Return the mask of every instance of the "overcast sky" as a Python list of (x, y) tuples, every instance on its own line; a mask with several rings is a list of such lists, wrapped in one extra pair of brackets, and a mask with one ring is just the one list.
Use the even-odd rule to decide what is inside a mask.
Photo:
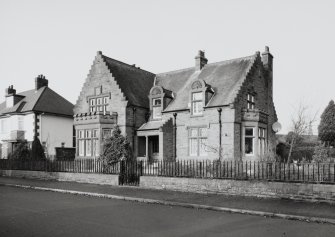
[[(316, 111), (322, 112), (331, 99), (335, 99), (335, 78), (334, 74), (335, 64), (335, 1), (270, 1), (224, 0), (218, 1), (174, 0), (160, 1), (156, 0), (112, 1), (94, 0), (90, 1), (78, 0), (36, 1), (0, 0), (0, 97), (3, 102), (5, 88), (12, 84), (18, 92), (34, 88), (34, 77), (43, 73), (49, 81), (50, 87), (71, 102), (75, 103), (91, 66), (97, 51), (101, 50), (105, 55), (156, 73), (164, 72), (194, 66), (194, 57), (199, 49), (205, 50), (209, 63), (250, 55), (258, 51), (263, 52), (266, 44), (274, 57), (274, 100), (279, 120), (283, 126), (281, 133), (289, 131), (291, 114), (300, 102), (309, 105), (312, 113)], [(317, 131), (318, 121), (313, 131)]]

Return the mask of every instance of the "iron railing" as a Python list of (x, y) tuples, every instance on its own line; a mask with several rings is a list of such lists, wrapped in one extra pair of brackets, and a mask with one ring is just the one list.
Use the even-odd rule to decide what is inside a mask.
[(68, 161), (24, 161), (8, 160), (2, 159), (0, 162), (0, 169), (5, 170), (28, 170), (35, 171), (58, 172), (91, 173), (114, 174), (119, 174), (124, 182), (130, 182), (134, 177), (147, 176), (180, 177), (195, 178), (222, 179), (247, 180), (279, 181), (286, 182), (323, 183), (335, 184), (335, 163), (286, 163), (253, 161), (213, 161), (205, 160), (201, 161), (197, 160), (161, 161), (152, 162), (142, 161), (127, 162), (123, 161), (107, 166), (101, 161), (91, 159)]

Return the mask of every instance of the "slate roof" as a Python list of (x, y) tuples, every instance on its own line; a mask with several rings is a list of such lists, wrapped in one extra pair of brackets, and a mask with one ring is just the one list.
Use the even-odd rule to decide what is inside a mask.
[(103, 55), (102, 55), (107, 65), (118, 84), (121, 90), (124, 94), (129, 102), (133, 105), (139, 106), (147, 108), (149, 107), (149, 100), (148, 98), (149, 92), (152, 87), (154, 82), (155, 74), (141, 69), (134, 66), (116, 60)]
[(6, 108), (4, 102), (0, 104), (0, 115), (15, 113), (22, 113), (34, 111), (35, 112), (43, 112), (61, 115), (68, 116), (73, 116), (73, 104), (68, 101), (48, 87), (42, 87), (38, 90), (35, 89), (22, 92), (17, 94), (18, 95), (23, 96), (23, 99), (21, 100), (12, 107)]
[(207, 105), (208, 107), (213, 106), (217, 106), (228, 105), (234, 102), (236, 96), (250, 69), (254, 63), (257, 56), (257, 54), (249, 56), (215, 63), (207, 64), (200, 71), (196, 71), (194, 67), (165, 73), (157, 74), (155, 82), (155, 85), (161, 86), (165, 89), (173, 91), (175, 98), (164, 111), (171, 111), (188, 109), (189, 97), (189, 93), (191, 89), (191, 85), (194, 80), (199, 79), (203, 80), (214, 89), (215, 93), (213, 97)]

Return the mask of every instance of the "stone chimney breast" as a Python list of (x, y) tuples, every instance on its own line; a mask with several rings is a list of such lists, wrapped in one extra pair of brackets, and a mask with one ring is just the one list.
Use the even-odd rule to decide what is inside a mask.
[(41, 74), (42, 75), (38, 75), (35, 79), (35, 90), (39, 90), (41, 88), (45, 86), (47, 87), (48, 85), (48, 81), (45, 77), (45, 76)]
[(201, 70), (207, 63), (208, 61), (206, 57), (205, 59), (205, 52), (200, 50), (199, 49), (197, 56), (195, 58), (195, 69), (197, 70)]

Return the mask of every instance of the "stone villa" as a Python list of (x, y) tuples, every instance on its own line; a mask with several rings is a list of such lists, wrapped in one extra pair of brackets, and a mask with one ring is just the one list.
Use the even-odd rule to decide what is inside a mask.
[(275, 133), (271, 127), (277, 120), (273, 100), (273, 57), (266, 46), (264, 53), (257, 52), (250, 56), (213, 63), (209, 63), (203, 51), (199, 51), (195, 58), (194, 66), (187, 68), (165, 73), (155, 74), (108, 57), (98, 51), (74, 109), (74, 122), (76, 133), (76, 158), (90, 158), (98, 156), (103, 146), (104, 138), (109, 135), (116, 124), (120, 127), (123, 134), (127, 136), (133, 148), (135, 158), (142, 160), (168, 160), (207, 159), (212, 160), (219, 159), (254, 160), (259, 158), (268, 152), (275, 152)]

